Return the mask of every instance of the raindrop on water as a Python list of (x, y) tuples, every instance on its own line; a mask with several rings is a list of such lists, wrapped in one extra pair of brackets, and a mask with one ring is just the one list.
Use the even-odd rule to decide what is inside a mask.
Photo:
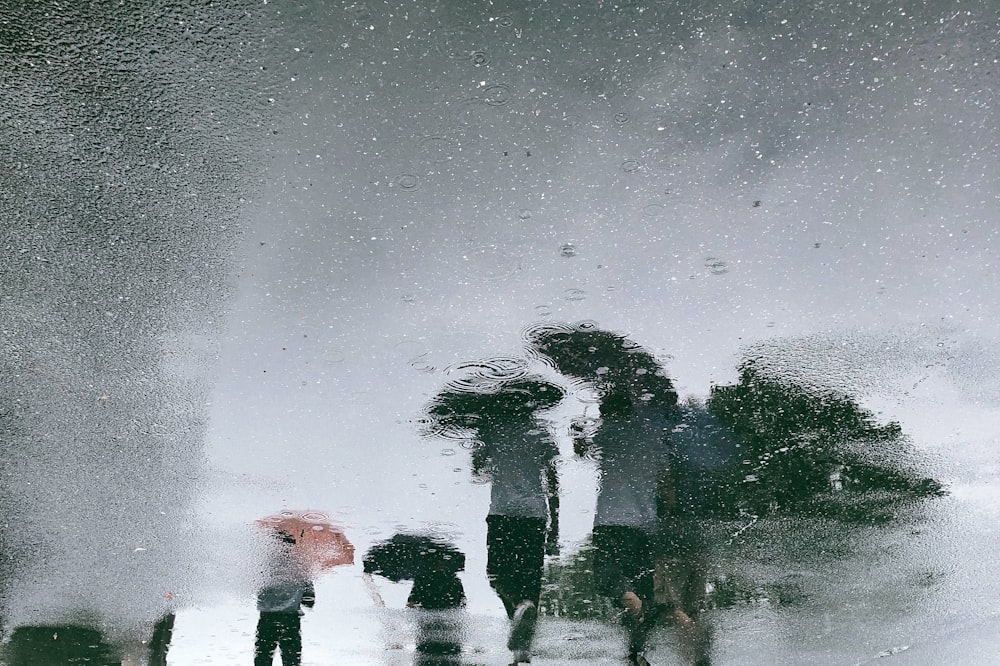
[(470, 55), (470, 59), (473, 65), (477, 67), (485, 66), (489, 63), (489, 59), (487, 53), (483, 51), (473, 51)]
[(552, 308), (548, 305), (539, 305), (534, 308), (537, 316), (543, 317), (547, 317), (552, 315)]
[(705, 265), (711, 274), (716, 275), (721, 275), (727, 273), (729, 269), (726, 262), (720, 259), (713, 257), (707, 257), (705, 260)]
[(560, 255), (567, 258), (577, 256), (577, 250), (576, 246), (570, 243), (568, 243), (561, 246), (560, 251)]
[(511, 90), (508, 86), (501, 84), (488, 87), (484, 90), (482, 99), (484, 103), (490, 106), (502, 106), (507, 104), (511, 99), (513, 94)]
[(653, 219), (657, 219), (665, 217), (667, 212), (667, 208), (664, 205), (656, 203), (650, 203), (642, 208), (642, 216), (648, 218)]
[(493, 19), (499, 27), (509, 27), (513, 25), (513, 21), (512, 17), (506, 15), (502, 15)]
[(505, 279), (514, 276), (521, 268), (522, 256), (499, 249), (494, 246), (483, 246), (472, 249), (465, 253), (461, 257), (464, 268), (471, 277), (489, 281)]
[(633, 173), (637, 171), (642, 167), (639, 161), (629, 159), (623, 162), (621, 165), (622, 170), (626, 173)]
[(630, 120), (629, 114), (624, 112), (620, 112), (615, 114), (614, 119), (615, 124), (620, 125), (627, 124)]
[(573, 301), (581, 301), (586, 299), (586, 292), (582, 289), (576, 288), (566, 289), (563, 296), (564, 300)]
[(507, 381), (529, 375), (529, 369), (526, 359), (515, 357), (495, 357), (486, 359), (463, 362), (452, 365), (445, 369), (446, 375), (461, 371), (466, 374), (465, 378), (456, 383), (456, 388), (462, 390), (463, 386), (469, 390), (477, 391), (481, 389), (480, 380), (495, 381)]
[(410, 362), (411, 367), (419, 372), (426, 374), (431, 374), (437, 371), (437, 367), (425, 359), (426, 354), (424, 354)]
[(414, 174), (405, 173), (400, 175), (396, 178), (395, 183), (402, 191), (417, 191), (420, 187), (420, 178)]
[(520, 209), (518, 212), (518, 218), (521, 220), (527, 220), (532, 218), (532, 211), (528, 209)]

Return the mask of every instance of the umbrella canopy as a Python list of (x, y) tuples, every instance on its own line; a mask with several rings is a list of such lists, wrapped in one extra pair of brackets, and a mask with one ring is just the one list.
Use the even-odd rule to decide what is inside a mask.
[(306, 564), (315, 570), (320, 571), (354, 562), (354, 547), (347, 538), (341, 528), (332, 523), (327, 515), (321, 512), (312, 510), (284, 510), (278, 513), (263, 517), (253, 522), (257, 527), (277, 533), (282, 532), (290, 535), (295, 542), (294, 548)]
[[(497, 376), (483, 377), (471, 375), (458, 380), (450, 382), (439, 391), (427, 406), (423, 435), (461, 441), (462, 446), (472, 451), (472, 473), (474, 478), (484, 481), (490, 479), (490, 459), (493, 452), (486, 445), (484, 434), (502, 424), (519, 423), (534, 427), (536, 415), (557, 405), (565, 396), (565, 389), (535, 374), (503, 378)], [(559, 450), (552, 444), (552, 456)]]
[(575, 324), (541, 324), (525, 330), (524, 337), (529, 349), (549, 362), (560, 372), (569, 376), (599, 382), (606, 375), (624, 371), (657, 373), (662, 368), (653, 355), (625, 335), (598, 328), (594, 322), (582, 322)]
[(590, 383), (600, 388), (604, 398), (609, 398), (607, 407), (613, 409), (612, 403), (637, 399), (668, 407), (676, 406), (677, 397), (666, 371), (652, 353), (624, 335), (598, 328), (594, 322), (582, 322), (575, 324), (541, 324), (527, 329), (523, 334), (530, 353), (553, 367), (562, 374)]
[(434, 574), (447, 573), (452, 574), (465, 569), (465, 555), (455, 547), (440, 538), (422, 534), (398, 533), (388, 540), (373, 545), (366, 553), (363, 560), (365, 572), (377, 574), (393, 581), (414, 580)]
[(565, 396), (565, 389), (534, 374), (498, 381), (494, 379), (485, 380), (472, 377), (448, 383), (432, 400), (427, 410), (432, 435), (435, 429), (475, 429), (485, 421), (517, 415), (527, 415), (547, 410), (558, 404)]

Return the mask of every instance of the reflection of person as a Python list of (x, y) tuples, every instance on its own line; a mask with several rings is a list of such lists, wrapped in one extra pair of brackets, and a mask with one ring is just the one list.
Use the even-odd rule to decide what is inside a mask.
[(439, 393), (429, 410), (433, 421), (474, 431), (477, 444), (474, 454), (474, 472), (491, 480), (491, 499), (487, 522), (487, 574), (511, 621), (508, 645), (515, 663), (528, 663), (536, 626), (545, 552), (554, 552), (558, 537), (558, 493), (554, 463), (559, 452), (544, 426), (538, 422), (537, 413), (558, 404), (565, 394), (561, 388), (538, 377), (529, 376), (465, 386), (463, 391), (451, 386)]
[(175, 616), (173, 612), (168, 612), (160, 617), (152, 628), (151, 634), (148, 640), (141, 640), (137, 637), (121, 646), (121, 666), (138, 666), (142, 664), (149, 666), (167, 666), (167, 655), (171, 641)]
[(416, 652), (413, 664), (427, 666), (436, 665), (459, 664), (458, 657), (461, 653), (461, 637), (459, 629), (459, 618), (449, 611), (464, 607), (466, 600), (463, 584), (450, 566), (435, 567), (431, 566), (423, 569), (414, 580), (413, 587), (407, 601), (408, 607), (423, 609), (432, 612), (419, 613), (417, 620)]
[(700, 614), (704, 609), (706, 590), (706, 546), (697, 520), (668, 511), (661, 519), (661, 527), (657, 536), (654, 581), (654, 598), (662, 615), (679, 630), (679, 651), (684, 662), (699, 666), (709, 666), (712, 636), (711, 629)]
[(623, 620), (629, 633), (629, 658), (632, 663), (643, 664), (646, 637), (654, 619), (654, 537), (658, 527), (658, 506), (671, 491), (669, 475), (671, 449), (668, 437), (674, 422), (673, 416), (656, 406), (645, 405), (631, 397), (627, 389), (618, 389), (605, 394), (601, 404), (601, 424), (593, 439), (593, 446), (600, 451), (600, 485), (593, 531), (595, 577), (598, 591), (620, 603), (625, 612)]
[(255, 666), (271, 666), (276, 648), (280, 650), (283, 666), (299, 666), (301, 662), (302, 643), (301, 638), (301, 607), (311, 608), (315, 600), (314, 590), (306, 567), (294, 550), (295, 540), (289, 533), (278, 531), (276, 535), (278, 543), (271, 555), (265, 584), (258, 593), (257, 606), (260, 615), (257, 627), (255, 651)]
[(704, 666), (710, 663), (711, 629), (702, 616), (706, 596), (707, 549), (701, 521), (714, 498), (711, 473), (725, 467), (734, 458), (737, 447), (733, 434), (701, 404), (690, 401), (680, 406), (681, 421), (673, 430), (671, 437), (674, 445), (670, 476), (672, 491), (668, 501), (661, 503), (656, 552), (655, 599), (667, 619), (677, 627), (680, 652), (685, 663)]
[(149, 666), (167, 666), (167, 656), (172, 637), (175, 618), (174, 613), (170, 612), (161, 617), (154, 626), (153, 633), (149, 642)]
[(600, 483), (593, 532), (595, 581), (600, 592), (622, 606), (623, 620), (628, 632), (629, 663), (643, 664), (646, 636), (656, 617), (654, 595), (654, 550), (660, 504), (674, 502), (670, 473), (672, 450), (670, 435), (679, 418), (676, 394), (669, 378), (652, 355), (623, 336), (584, 325), (573, 327), (554, 325), (535, 328), (526, 336), (531, 350), (551, 362), (559, 372), (592, 385), (600, 396), (600, 423), (591, 438), (577, 442), (576, 450), (583, 455), (589, 447), (599, 454)]
[(109, 642), (99, 630), (88, 627), (69, 625), (43, 625), (41, 626), (19, 626), (10, 633), (0, 652), (0, 663), (12, 666), (64, 666), (68, 664), (92, 664), (106, 666), (120, 663), (121, 655), (118, 649)]
[(365, 581), (377, 605), (385, 606), (370, 576), (376, 573), (393, 581), (413, 579), (413, 586), (407, 601), (407, 607), (420, 610), (417, 615), (417, 637), (414, 664), (456, 664), (461, 651), (460, 618), (454, 611), (465, 606), (466, 598), (463, 585), (456, 573), (464, 569), (465, 555), (449, 543), (435, 536), (402, 533), (371, 547), (364, 557)]

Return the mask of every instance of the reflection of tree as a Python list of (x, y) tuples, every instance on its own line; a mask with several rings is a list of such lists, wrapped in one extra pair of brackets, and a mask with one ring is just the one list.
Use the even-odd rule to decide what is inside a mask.
[[(616, 621), (622, 610), (609, 599), (598, 593), (593, 574), (593, 547), (589, 539), (569, 557), (551, 561), (547, 564), (540, 605), (542, 615), (580, 620), (597, 619), (608, 621)], [(715, 571), (709, 578), (709, 592), (705, 601), (708, 608), (721, 609), (766, 603), (773, 606), (796, 606), (804, 601), (806, 595), (795, 580), (781, 580), (762, 583), (746, 573), (723, 572)]]
[(540, 602), (540, 610), (542, 614), (573, 619), (590, 619), (603, 618), (608, 619), (620, 613), (620, 608), (612, 603), (611, 600), (597, 592), (593, 568), (593, 546), (589, 539), (574, 553), (569, 557), (550, 561), (546, 566)]
[(714, 511), (718, 515), (812, 514), (849, 521), (877, 522), (891, 519), (902, 504), (943, 494), (941, 483), (921, 475), (913, 450), (896, 422), (879, 425), (872, 413), (860, 407), (851, 397), (828, 390), (813, 389), (789, 379), (764, 376), (750, 359), (741, 366), (737, 384), (713, 387), (708, 403), (709, 410), (733, 431), (740, 445), (738, 465), (718, 475)]
[[(710, 569), (707, 607), (719, 609), (748, 604), (796, 606), (806, 603), (828, 569), (819, 563), (853, 556), (906, 516), (905, 509), (918, 507), (921, 500), (944, 495), (942, 484), (923, 473), (919, 458), (897, 422), (882, 424), (851, 397), (828, 389), (815, 389), (791, 378), (766, 375), (750, 359), (740, 366), (737, 383), (713, 388), (706, 407), (732, 433), (739, 445), (736, 459), (718, 468), (674, 467), (673, 474), (688, 474), (684, 485), (694, 490), (692, 508), (698, 512), (713, 565)], [(574, 555), (548, 563), (541, 603), (542, 613), (569, 618), (611, 619), (617, 611), (595, 591), (591, 545), (588, 541)]]

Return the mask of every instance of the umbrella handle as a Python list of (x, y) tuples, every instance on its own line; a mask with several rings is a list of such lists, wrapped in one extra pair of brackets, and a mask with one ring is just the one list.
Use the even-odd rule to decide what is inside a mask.
[(378, 607), (385, 607), (385, 603), (379, 592), (372, 575), (368, 573), (363, 573), (362, 576), (366, 589), (374, 603)]

